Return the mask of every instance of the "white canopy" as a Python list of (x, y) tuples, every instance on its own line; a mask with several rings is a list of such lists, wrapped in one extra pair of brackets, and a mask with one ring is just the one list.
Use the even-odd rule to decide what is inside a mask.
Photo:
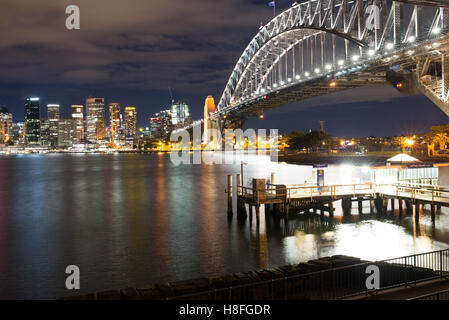
[(405, 154), (401, 153), (403, 154), (399, 154), (387, 160), (387, 162), (408, 163), (411, 162), (420, 162), (419, 160), (415, 158), (410, 156), (410, 155)]

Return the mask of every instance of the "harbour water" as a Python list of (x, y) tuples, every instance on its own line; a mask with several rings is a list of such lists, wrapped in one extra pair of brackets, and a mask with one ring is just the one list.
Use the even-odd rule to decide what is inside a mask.
[[(441, 249), (449, 247), (449, 210), (443, 208), (433, 225), (429, 215), (424, 214), (418, 225), (410, 216), (400, 217), (392, 214), (381, 219), (369, 216), (369, 206), (361, 216), (354, 204), (352, 217), (343, 219), (341, 208), (337, 203), (334, 223), (329, 223), (313, 217), (293, 216), (288, 220), (262, 217), (259, 226), (253, 221), (228, 218), (226, 203), (226, 175), (240, 173), (240, 164), (226, 165), (173, 165), (168, 154), (116, 154), (110, 155), (88, 154), (49, 154), (45, 155), (24, 155), (0, 157), (0, 299), (32, 298), (49, 299), (70, 295), (128, 287), (140, 287), (154, 283), (222, 275), (247, 270), (297, 263), (324, 256), (344, 254), (371, 260), (384, 259)], [(267, 157), (262, 156), (244, 166), (244, 180), (247, 185), (252, 177), (269, 178), (272, 171), (276, 173), (276, 183), (314, 183), (313, 167), (271, 163)], [(363, 183), (369, 180), (369, 168), (341, 165), (325, 168), (325, 184)], [(81, 271), (81, 290), (75, 293), (65, 290), (65, 270), (68, 265), (78, 265)], [(440, 181), (449, 187), (449, 172), (440, 169)]]

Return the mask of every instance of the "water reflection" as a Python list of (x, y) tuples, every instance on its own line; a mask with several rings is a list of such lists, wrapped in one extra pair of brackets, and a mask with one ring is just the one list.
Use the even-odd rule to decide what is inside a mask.
[[(419, 222), (408, 215), (399, 216), (398, 210), (385, 216), (371, 215), (369, 207), (365, 204), (361, 216), (355, 206), (348, 215), (343, 215), (341, 204), (336, 203), (335, 219), (329, 219), (328, 215), (294, 215), (288, 220), (266, 214), (262, 208), (260, 225), (253, 219), (238, 219), (236, 214), (230, 219), (226, 213), (226, 175), (240, 173), (240, 165), (188, 165), (174, 166), (167, 155), (57, 155), (0, 157), (0, 298), (53, 298), (70, 294), (64, 290), (65, 266), (72, 264), (80, 266), (82, 274), (82, 293), (199, 277), (214, 276), (260, 268), (279, 266), (336, 254), (347, 254), (370, 260), (383, 259), (449, 247), (449, 211), (443, 208), (433, 224), (427, 209), (422, 210)], [(268, 178), (275, 171), (277, 183), (312, 183), (315, 178), (312, 167), (270, 163), (266, 157), (258, 157), (244, 168), (245, 184), (249, 184), (251, 177)], [(339, 166), (326, 169), (326, 183), (364, 183), (369, 177), (364, 170), (350, 166)]]

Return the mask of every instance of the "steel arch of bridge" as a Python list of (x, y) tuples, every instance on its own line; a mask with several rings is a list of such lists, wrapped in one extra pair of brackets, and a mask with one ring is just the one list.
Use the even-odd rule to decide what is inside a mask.
[[(323, 77), (335, 77), (352, 72), (357, 72), (375, 64), (394, 63), (399, 53), (408, 52), (411, 60), (415, 49), (424, 44), (446, 38), (449, 25), (449, 2), (431, 0), (425, 1), (405, 0), (401, 1), (379, 0), (312, 0), (295, 4), (262, 27), (243, 52), (230, 76), (218, 105), (217, 112), (211, 118), (218, 117), (269, 94), (310, 82)], [(310, 43), (308, 46), (310, 65), (307, 72), (302, 65), (298, 67), (298, 59), (304, 59), (306, 43)], [(377, 10), (379, 21), (378, 28), (373, 27), (373, 15), (367, 14), (372, 10)], [(337, 42), (343, 42), (342, 49), (338, 47)], [(337, 60), (338, 55), (344, 55)]]

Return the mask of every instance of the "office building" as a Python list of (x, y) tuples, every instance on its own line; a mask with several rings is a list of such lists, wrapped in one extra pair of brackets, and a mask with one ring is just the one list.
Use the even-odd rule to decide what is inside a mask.
[(41, 129), (43, 144), (44, 145), (52, 147), (58, 147), (58, 122), (60, 118), (60, 105), (56, 104), (47, 104), (47, 121), (43, 121), (41, 125), (44, 125)]
[(100, 140), (106, 137), (106, 130), (105, 111), (104, 98), (88, 98), (86, 101), (86, 140), (90, 142), (95, 143)]
[(28, 146), (39, 146), (40, 144), (40, 98), (27, 98), (25, 105), (25, 132), (26, 130), (25, 139), (25, 144)]
[(62, 118), (59, 120), (58, 133), (58, 146), (61, 147), (70, 147), (77, 143), (77, 132), (76, 128), (77, 124), (76, 119), (70, 118)]
[(78, 144), (84, 141), (84, 111), (83, 113), (84, 106), (82, 105), (72, 105), (72, 118), (75, 122), (76, 130), (76, 135), (75, 144)]
[(111, 141), (119, 141), (120, 139), (121, 118), (121, 107), (119, 103), (110, 103), (109, 106), (110, 126), (110, 131)]
[(8, 112), (8, 110), (4, 107), (0, 107), (0, 144), (2, 144), (6, 143), (10, 140), (11, 136), (12, 120), (12, 114)]

